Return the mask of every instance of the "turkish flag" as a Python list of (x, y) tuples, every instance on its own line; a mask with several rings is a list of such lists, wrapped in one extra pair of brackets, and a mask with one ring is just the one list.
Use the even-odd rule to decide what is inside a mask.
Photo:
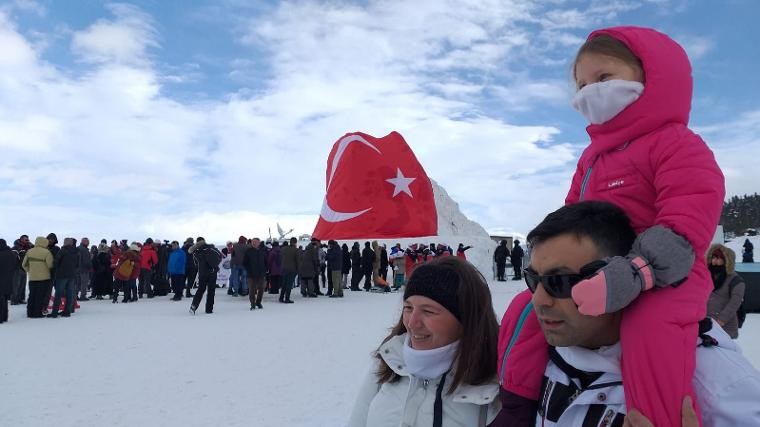
[(358, 132), (346, 134), (335, 143), (328, 157), (326, 176), (326, 194), (318, 222), (312, 236), (321, 240), (333, 239), (338, 240), (365, 238), (395, 238), (433, 236), (437, 234), (437, 214), (431, 182), (412, 150), (400, 134), (394, 131), (381, 139)]

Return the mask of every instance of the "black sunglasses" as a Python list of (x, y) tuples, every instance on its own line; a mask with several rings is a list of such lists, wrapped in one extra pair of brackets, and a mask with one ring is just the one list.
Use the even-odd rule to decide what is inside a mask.
[(540, 282), (549, 296), (556, 298), (569, 298), (572, 296), (571, 291), (572, 287), (578, 283), (593, 276), (600, 268), (604, 267), (607, 263), (601, 260), (596, 260), (582, 267), (580, 273), (574, 274), (540, 275), (530, 267), (523, 269), (525, 281), (531, 293), (535, 292)]

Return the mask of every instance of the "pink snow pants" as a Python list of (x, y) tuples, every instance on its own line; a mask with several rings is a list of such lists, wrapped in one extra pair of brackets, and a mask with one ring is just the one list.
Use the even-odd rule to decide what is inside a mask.
[[(681, 426), (681, 403), (685, 395), (691, 396), (693, 403), (697, 401), (692, 388), (692, 381), (695, 368), (698, 324), (706, 315), (706, 305), (712, 286), (708, 270), (698, 256), (686, 282), (677, 287), (669, 287), (645, 292), (625, 310), (621, 327), (622, 369), (627, 408), (640, 410), (656, 427)], [(542, 378), (548, 361), (548, 345), (543, 338), (535, 313), (531, 313), (526, 319), (522, 329), (509, 355), (503, 374), (503, 388), (529, 399), (538, 400)], [(527, 290), (516, 297), (527, 302)], [(505, 314), (505, 321), (513, 325), (517, 319), (507, 319)]]

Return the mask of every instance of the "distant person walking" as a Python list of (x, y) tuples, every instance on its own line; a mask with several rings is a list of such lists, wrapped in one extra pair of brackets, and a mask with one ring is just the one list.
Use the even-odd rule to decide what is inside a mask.
[(216, 287), (217, 275), (222, 256), (218, 249), (212, 244), (207, 244), (202, 237), (198, 237), (195, 244), (190, 250), (193, 256), (194, 262), (197, 267), (198, 275), (198, 289), (194, 295), (190, 310), (194, 314), (199, 306), (205, 292), (208, 292), (206, 298), (205, 313), (209, 314), (213, 313), (214, 300)]

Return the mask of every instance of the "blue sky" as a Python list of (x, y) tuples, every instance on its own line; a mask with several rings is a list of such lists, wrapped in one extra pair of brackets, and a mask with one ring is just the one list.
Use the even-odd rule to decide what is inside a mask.
[(753, 19), (760, 15), (760, 3), (751, 0), (722, 2), (650, 0), (609, 2), (551, 1), (375, 1), (343, 2), (145, 1), (124, 3), (25, 1), (8, 1), (0, 6), (0, 194), (0, 237), (55, 233), (136, 239), (150, 236), (177, 239), (201, 233), (218, 241), (241, 235), (262, 235), (278, 221), (305, 234), (313, 229), (324, 193), (324, 163), (334, 141), (346, 132), (363, 131), (380, 137), (395, 129), (405, 136), (432, 178), (442, 184), (470, 218), (492, 231), (524, 233), (563, 201), (578, 156), (587, 141), (584, 119), (571, 108), (570, 60), (588, 33), (596, 28), (626, 24), (653, 27), (670, 35), (685, 47), (692, 61), (695, 88), (690, 125), (709, 143), (726, 175), (728, 195), (757, 192), (760, 174), (754, 164), (760, 153), (760, 45), (760, 31)]

